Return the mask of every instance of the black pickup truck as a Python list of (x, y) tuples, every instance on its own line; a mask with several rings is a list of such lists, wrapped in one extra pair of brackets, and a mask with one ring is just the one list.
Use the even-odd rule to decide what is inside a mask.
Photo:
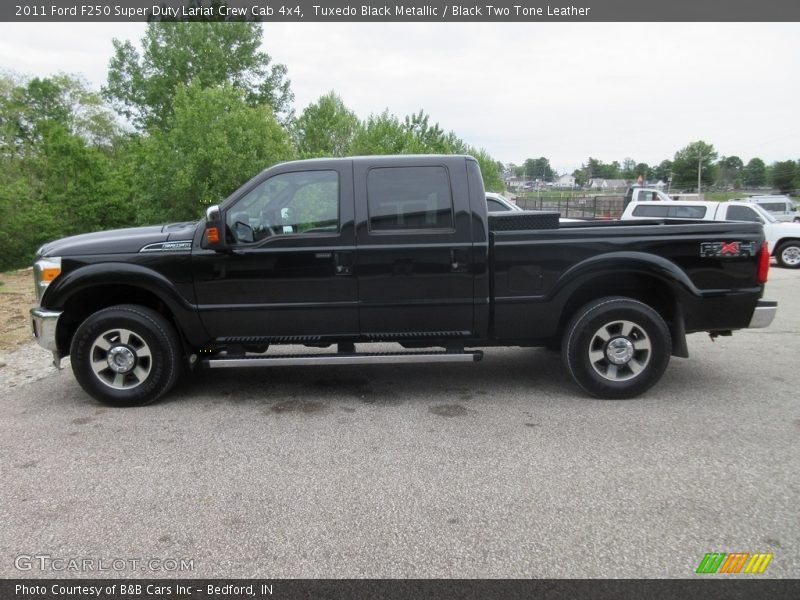
[[(768, 326), (777, 310), (776, 303), (761, 299), (770, 261), (759, 224), (673, 221), (606, 221), (559, 223), (557, 214), (524, 212), (489, 215), (478, 162), (467, 156), (384, 156), (287, 162), (265, 170), (217, 206), (209, 207), (205, 220), (81, 235), (48, 243), (37, 252), (34, 271), (40, 305), (32, 310), (34, 333), (41, 345), (53, 352), (56, 363), (69, 354), (75, 378), (88, 393), (103, 402), (119, 406), (149, 403), (168, 391), (182, 371), (202, 365), (210, 368), (292, 365), (478, 361), (483, 354), (474, 348), (497, 346), (544, 346), (561, 349), (564, 363), (576, 383), (589, 394), (604, 398), (627, 398), (643, 393), (660, 379), (671, 356), (688, 357), (686, 333), (704, 331), (723, 336), (736, 329)], [(315, 349), (296, 354), (269, 352), (270, 345), (302, 345)], [(367, 343), (398, 342), (397, 352), (374, 352)]]

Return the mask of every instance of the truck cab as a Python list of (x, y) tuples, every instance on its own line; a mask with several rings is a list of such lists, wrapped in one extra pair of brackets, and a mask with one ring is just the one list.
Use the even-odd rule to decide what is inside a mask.
[(632, 203), (650, 201), (672, 201), (674, 199), (660, 189), (635, 186), (628, 187), (625, 197), (624, 204), (625, 207)]

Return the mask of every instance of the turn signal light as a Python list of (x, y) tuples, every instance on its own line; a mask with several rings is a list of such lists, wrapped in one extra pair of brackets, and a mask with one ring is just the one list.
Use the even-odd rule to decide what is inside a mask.
[(215, 227), (207, 227), (207, 238), (209, 243), (218, 243), (220, 240), (220, 235), (219, 228)]
[(60, 267), (47, 267), (42, 269), (41, 274), (41, 281), (48, 283), (54, 280), (61, 272)]
[(770, 255), (767, 242), (763, 242), (759, 256), (757, 275), (758, 283), (762, 285), (766, 283), (768, 278), (768, 273), (770, 265)]

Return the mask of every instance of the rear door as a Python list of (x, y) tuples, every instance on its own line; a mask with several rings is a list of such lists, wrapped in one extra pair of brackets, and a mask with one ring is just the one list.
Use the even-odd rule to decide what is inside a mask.
[(428, 337), (469, 335), (474, 329), (474, 296), (473, 254), (465, 158), (442, 157), (440, 161), (427, 158), (371, 161), (367, 159), (354, 162), (355, 197), (358, 257), (357, 275), (361, 334), (372, 337)]

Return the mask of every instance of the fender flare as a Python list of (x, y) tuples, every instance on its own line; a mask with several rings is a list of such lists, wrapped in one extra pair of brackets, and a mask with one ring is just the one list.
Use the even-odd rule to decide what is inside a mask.
[(44, 291), (41, 306), (56, 309), (63, 308), (75, 294), (85, 291), (93, 287), (119, 285), (139, 288), (152, 294), (162, 301), (175, 318), (181, 333), (192, 345), (198, 345), (203, 343), (209, 338), (200, 320), (197, 307), (181, 295), (173, 283), (163, 275), (151, 269), (141, 265), (123, 262), (105, 262), (80, 267), (59, 277)]

